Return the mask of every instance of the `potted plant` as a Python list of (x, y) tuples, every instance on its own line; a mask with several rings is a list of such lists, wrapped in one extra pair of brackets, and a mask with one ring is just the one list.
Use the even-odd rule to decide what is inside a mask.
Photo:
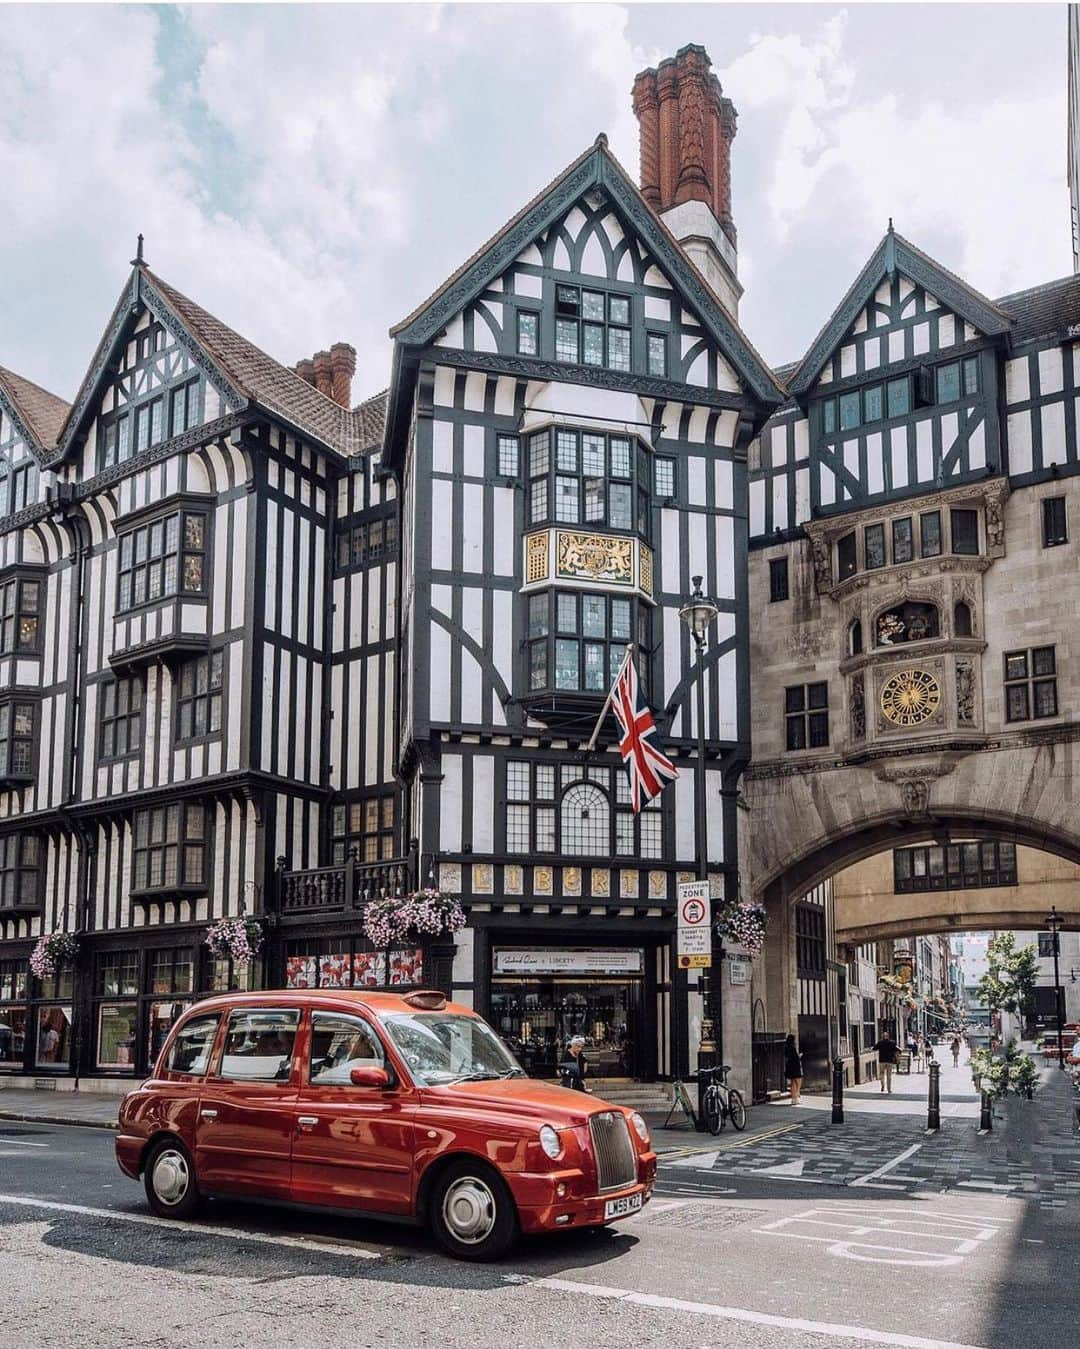
[(78, 954), (78, 939), (72, 934), (60, 931), (42, 935), (38, 940), (29, 960), (30, 972), (39, 980), (51, 978), (63, 967), (73, 964)]

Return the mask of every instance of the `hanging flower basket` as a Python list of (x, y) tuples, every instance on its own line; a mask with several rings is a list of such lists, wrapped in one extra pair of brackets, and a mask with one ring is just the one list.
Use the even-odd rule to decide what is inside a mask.
[(465, 913), (457, 897), (434, 889), (426, 889), (406, 896), (392, 896), (370, 902), (365, 906), (363, 924), (365, 935), (374, 947), (384, 950), (413, 936), (436, 936), (461, 930), (466, 925)]
[(40, 937), (29, 959), (30, 970), (37, 979), (51, 978), (62, 968), (75, 962), (78, 951), (78, 941), (73, 935), (65, 932), (54, 932)]
[(716, 927), (718, 935), (744, 947), (750, 955), (757, 955), (763, 948), (766, 930), (766, 910), (760, 905), (736, 901), (721, 907), (717, 918)]
[(258, 956), (263, 943), (263, 928), (259, 920), (247, 917), (221, 919), (211, 925), (204, 941), (216, 959), (231, 959), (237, 967), (246, 967)]

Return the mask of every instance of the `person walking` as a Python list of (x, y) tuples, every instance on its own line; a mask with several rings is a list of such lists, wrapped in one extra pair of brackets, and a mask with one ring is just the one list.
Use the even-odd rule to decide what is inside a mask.
[(585, 1039), (580, 1036), (575, 1036), (570, 1041), (568, 1047), (568, 1059), (562, 1066), (564, 1084), (570, 1086), (574, 1090), (584, 1092), (588, 1090), (585, 1083), (585, 1079), (587, 1072), (587, 1065), (584, 1053), (585, 1047)]
[(784, 1072), (789, 1084), (792, 1106), (796, 1106), (799, 1100), (803, 1078), (803, 1062), (793, 1034), (789, 1034), (785, 1043), (785, 1061)]
[(882, 1092), (892, 1093), (892, 1079), (897, 1057), (897, 1046), (887, 1030), (875, 1045), (874, 1050), (878, 1054), (880, 1077), (880, 1086)]
[(958, 1068), (961, 1047), (959, 1037), (955, 1035), (951, 1039), (950, 1048), (952, 1055), (954, 1068)]

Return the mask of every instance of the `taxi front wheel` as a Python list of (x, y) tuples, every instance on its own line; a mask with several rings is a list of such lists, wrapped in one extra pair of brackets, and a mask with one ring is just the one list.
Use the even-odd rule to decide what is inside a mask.
[(154, 1213), (161, 1217), (183, 1219), (193, 1217), (199, 1206), (200, 1198), (193, 1162), (186, 1148), (175, 1138), (163, 1138), (153, 1146), (148, 1156), (144, 1172), (144, 1185), (148, 1201)]
[(495, 1171), (481, 1163), (464, 1159), (450, 1165), (436, 1181), (430, 1200), (429, 1221), (437, 1242), (452, 1256), (473, 1261), (488, 1261), (498, 1259), (511, 1247), (518, 1235), (518, 1220), (513, 1200), (505, 1184)]

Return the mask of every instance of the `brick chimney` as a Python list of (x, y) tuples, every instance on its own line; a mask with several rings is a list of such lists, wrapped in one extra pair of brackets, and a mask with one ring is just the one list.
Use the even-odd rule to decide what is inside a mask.
[(332, 345), (330, 352), (332, 383), (332, 398), (341, 406), (347, 409), (351, 407), (351, 382), (356, 369), (356, 351), (350, 344), (339, 342)]
[(330, 355), (328, 351), (315, 352), (313, 360), (315, 386), (318, 391), (328, 397), (332, 397), (332, 375)]
[(653, 69), (644, 70), (634, 79), (633, 106), (640, 128), (641, 190), (646, 200), (659, 213), (734, 317), (742, 290), (737, 278), (737, 236), (731, 213), (730, 150), (736, 131), (736, 112), (731, 100), (725, 97), (704, 47), (691, 43)]
[(314, 387), (315, 383), (314, 364), (311, 359), (303, 359), (298, 361), (294, 369), (296, 374), (300, 376), (305, 382)]

